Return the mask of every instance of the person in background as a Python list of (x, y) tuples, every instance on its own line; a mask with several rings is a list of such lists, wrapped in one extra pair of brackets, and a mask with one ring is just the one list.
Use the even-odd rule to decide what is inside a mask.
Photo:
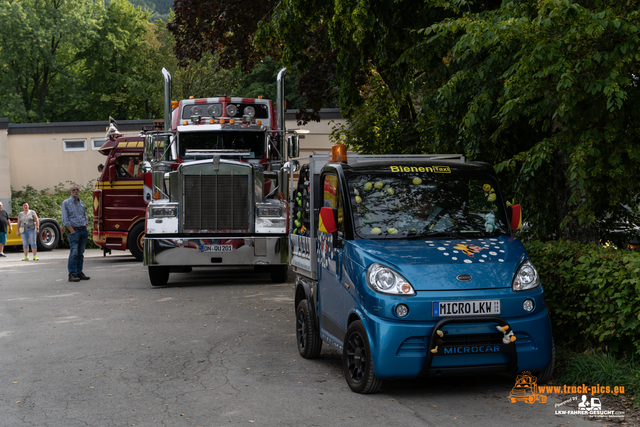
[(35, 211), (29, 209), (29, 204), (25, 201), (22, 203), (23, 211), (18, 214), (17, 230), (17, 236), (22, 237), (24, 256), (23, 261), (28, 261), (29, 244), (31, 246), (31, 250), (33, 254), (33, 260), (38, 262), (36, 236), (39, 231), (39, 219)]
[(89, 280), (90, 278), (83, 273), (83, 256), (88, 238), (88, 219), (86, 213), (85, 206), (79, 196), (80, 192), (79, 187), (73, 183), (70, 188), (70, 197), (62, 202), (62, 221), (69, 234), (69, 239), (70, 251), (68, 263), (69, 282), (78, 282), (81, 280)]
[(4, 247), (7, 241), (7, 234), (11, 234), (11, 222), (9, 218), (9, 214), (3, 210), (3, 205), (0, 201), (0, 257), (5, 257), (5, 254), (3, 253)]

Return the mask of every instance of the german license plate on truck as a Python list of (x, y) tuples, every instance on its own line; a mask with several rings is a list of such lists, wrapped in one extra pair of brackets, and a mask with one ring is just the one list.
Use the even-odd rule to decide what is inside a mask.
[(500, 300), (476, 300), (472, 301), (459, 301), (433, 302), (433, 316), (438, 317), (492, 315), (499, 315), (501, 311), (500, 306)]
[(232, 252), (233, 250), (233, 246), (231, 245), (202, 245), (201, 248), (201, 252)]

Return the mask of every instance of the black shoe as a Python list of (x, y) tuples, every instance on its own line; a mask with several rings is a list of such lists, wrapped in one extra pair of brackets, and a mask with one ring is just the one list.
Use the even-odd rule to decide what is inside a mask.
[(83, 273), (81, 272), (77, 274), (77, 278), (81, 280), (88, 280), (91, 278), (87, 276)]
[(79, 282), (81, 280), (77, 275), (73, 274), (69, 274), (68, 282)]

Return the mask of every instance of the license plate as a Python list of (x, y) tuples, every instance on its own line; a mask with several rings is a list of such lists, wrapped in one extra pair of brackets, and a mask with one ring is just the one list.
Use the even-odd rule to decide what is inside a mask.
[(233, 250), (233, 246), (231, 245), (202, 245), (201, 248), (201, 252), (232, 252)]
[(433, 302), (433, 317), (440, 317), (467, 316), (490, 315), (499, 315), (501, 311), (500, 306), (500, 300), (475, 300), (473, 301), (457, 301)]

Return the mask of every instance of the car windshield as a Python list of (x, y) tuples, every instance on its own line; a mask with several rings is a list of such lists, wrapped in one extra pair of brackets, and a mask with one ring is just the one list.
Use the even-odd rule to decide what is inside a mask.
[(181, 132), (179, 135), (179, 154), (182, 159), (200, 159), (210, 157), (216, 154), (222, 154), (226, 153), (239, 155), (244, 152), (243, 157), (254, 159), (262, 159), (264, 155), (265, 145), (265, 134), (261, 132), (247, 131), (213, 131), (211, 132), (202, 131), (198, 132)]
[(390, 238), (395, 239), (420, 238), (457, 238), (497, 236), (508, 232), (507, 223), (499, 204), (503, 203), (494, 178), (488, 175), (440, 174), (413, 174), (399, 173), (360, 174), (350, 177), (348, 181), (350, 203), (353, 208), (353, 215), (356, 237), (372, 239)]

